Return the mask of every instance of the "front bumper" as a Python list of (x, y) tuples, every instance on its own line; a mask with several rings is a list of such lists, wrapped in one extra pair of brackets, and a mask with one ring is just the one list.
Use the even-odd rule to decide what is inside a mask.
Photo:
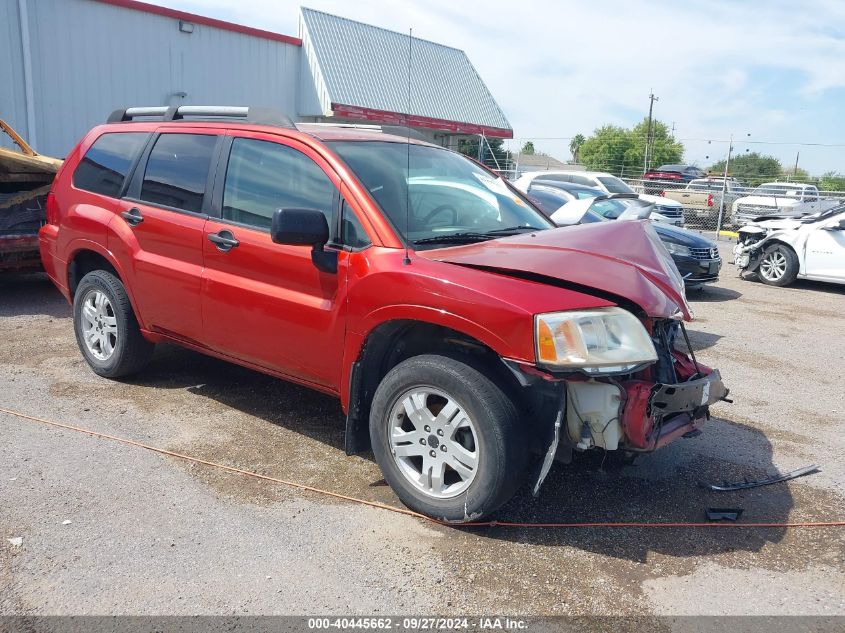
[(705, 283), (711, 283), (718, 280), (722, 264), (721, 258), (702, 260), (686, 256), (677, 256), (673, 255), (673, 260), (682, 276), (686, 285), (693, 286)]
[(718, 370), (710, 370), (709, 374), (696, 379), (674, 384), (651, 383), (639, 380), (622, 383), (627, 398), (622, 417), (622, 424), (629, 450), (650, 451), (657, 449), (688, 433), (696, 431), (709, 417), (709, 406), (726, 398), (729, 391), (724, 385)]

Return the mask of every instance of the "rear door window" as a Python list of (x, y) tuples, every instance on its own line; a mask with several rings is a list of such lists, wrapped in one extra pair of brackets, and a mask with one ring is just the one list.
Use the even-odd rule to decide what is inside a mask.
[(215, 135), (165, 133), (159, 137), (150, 153), (141, 189), (140, 199), (145, 202), (196, 213), (201, 213), (209, 170), (217, 139)]
[(125, 179), (133, 163), (150, 135), (142, 132), (128, 132), (124, 133), (106, 133), (99, 137), (89, 149), (73, 174), (73, 184), (76, 188), (112, 197), (118, 196), (122, 190)]
[(312, 159), (292, 147), (268, 141), (246, 138), (234, 138), (229, 157), (223, 195), (222, 219), (262, 229), (270, 229), (273, 213), (279, 208), (305, 208), (319, 210), (325, 214), (329, 227), (333, 227), (333, 215), (335, 187), (327, 175)]

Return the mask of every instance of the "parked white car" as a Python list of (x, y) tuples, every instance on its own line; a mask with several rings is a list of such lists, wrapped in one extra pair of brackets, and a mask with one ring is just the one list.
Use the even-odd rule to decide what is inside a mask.
[(757, 271), (761, 280), (768, 285), (783, 286), (789, 284), (798, 278), (845, 284), (845, 203), (837, 207), (806, 216), (794, 218), (789, 217), (757, 221), (740, 229), (738, 242), (734, 249), (735, 265), (743, 272)]
[(732, 215), (734, 223), (741, 226), (761, 216), (776, 214), (791, 213), (797, 216), (810, 214), (832, 208), (839, 204), (838, 200), (820, 198), (817, 186), (801, 183), (770, 182), (762, 184), (752, 191), (750, 195), (736, 199), (732, 206)]
[[(608, 194), (632, 194), (637, 193), (629, 185), (619, 178), (609, 173), (584, 171), (538, 171), (523, 174), (512, 183), (516, 188), (523, 192), (527, 192), (533, 182), (537, 180), (570, 183), (598, 189)], [(638, 194), (640, 199), (654, 205), (654, 210), (651, 216), (654, 220), (678, 226), (684, 226), (684, 218), (683, 205), (676, 201), (660, 196), (644, 194)]]

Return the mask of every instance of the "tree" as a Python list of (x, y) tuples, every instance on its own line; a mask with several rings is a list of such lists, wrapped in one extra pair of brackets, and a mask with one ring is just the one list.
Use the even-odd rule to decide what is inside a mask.
[(840, 192), (845, 191), (845, 174), (829, 171), (822, 175), (819, 181), (819, 188), (824, 191), (835, 191)]
[[(730, 175), (750, 186), (757, 186), (763, 183), (777, 180), (783, 172), (783, 168), (779, 160), (772, 156), (762, 155), (756, 152), (753, 152), (732, 157), (729, 168)], [(725, 167), (725, 159), (715, 163), (710, 167), (710, 171), (717, 174), (724, 173)]]
[(579, 156), (581, 148), (584, 144), (586, 140), (584, 136), (579, 133), (574, 136), (571, 140), (569, 147), (569, 149), (572, 155), (573, 162), (577, 164), (579, 160)]
[(799, 167), (797, 169), (794, 167), (785, 168), (780, 176), (787, 181), (798, 182), (806, 182), (812, 180), (807, 171)]
[(458, 152), (477, 160), (494, 169), (500, 168), (504, 169), (509, 158), (509, 153), (503, 146), (504, 141), (500, 138), (475, 136), (475, 137), (463, 139), (458, 143)]
[[(610, 125), (606, 125), (595, 130), (591, 136), (584, 141), (579, 152), (579, 161), (592, 170), (607, 171), (619, 174), (624, 172), (642, 171), (648, 125), (645, 119), (631, 129)], [(658, 121), (652, 121), (652, 138), (651, 165), (657, 165), (681, 162), (684, 150), (683, 145), (674, 139), (666, 125)]]
[[(649, 152), (649, 162), (648, 169), (667, 164), (676, 164), (682, 162), (684, 150), (684, 146), (673, 137), (668, 126), (660, 121), (652, 120), (651, 148)], [(628, 159), (633, 160), (636, 167), (642, 166), (645, 156), (645, 148), (648, 132), (648, 121), (645, 119), (632, 129), (631, 133), (633, 137), (633, 151), (629, 154)]]
[(528, 141), (522, 146), (521, 153), (524, 155), (535, 155), (535, 149), (534, 145), (532, 141)]

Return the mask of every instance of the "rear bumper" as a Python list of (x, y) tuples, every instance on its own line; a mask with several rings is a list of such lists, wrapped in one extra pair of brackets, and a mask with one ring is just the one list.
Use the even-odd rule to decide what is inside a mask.
[(39, 238), (35, 235), (6, 235), (0, 237), (0, 272), (12, 271), (41, 270), (41, 259), (39, 253)]
[(45, 224), (40, 230), (38, 236), (38, 245), (44, 269), (53, 283), (60, 291), (67, 300), (70, 301), (70, 292), (64, 281), (66, 277), (65, 271), (67, 266), (66, 262), (58, 258), (56, 254), (57, 235), (58, 227), (50, 224)]

